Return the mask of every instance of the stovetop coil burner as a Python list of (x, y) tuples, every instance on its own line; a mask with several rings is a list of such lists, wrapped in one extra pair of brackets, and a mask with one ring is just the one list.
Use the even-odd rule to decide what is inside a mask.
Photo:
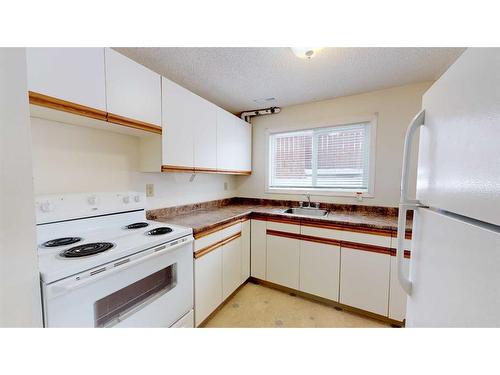
[(56, 247), (69, 245), (80, 241), (83, 239), (80, 237), (65, 237), (61, 238), (58, 238), (47, 241), (42, 244), (42, 247)]
[(127, 229), (136, 229), (143, 228), (149, 226), (149, 224), (145, 222), (138, 222), (136, 223), (130, 224), (125, 227)]
[(151, 236), (157, 235), (161, 235), (169, 233), (173, 231), (171, 228), (167, 227), (159, 227), (146, 232), (147, 235), (153, 235)]
[(67, 258), (75, 258), (88, 256), (97, 254), (103, 252), (112, 248), (114, 244), (107, 242), (100, 242), (96, 243), (90, 243), (77, 246), (71, 248), (61, 252), (60, 256)]

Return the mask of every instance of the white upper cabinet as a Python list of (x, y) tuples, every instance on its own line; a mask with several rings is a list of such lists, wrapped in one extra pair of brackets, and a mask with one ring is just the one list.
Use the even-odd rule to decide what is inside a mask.
[(171, 81), (163, 77), (162, 82), (162, 102), (163, 114), (162, 118), (163, 136), (163, 164), (169, 166), (188, 167), (204, 169), (213, 169), (217, 167), (216, 158), (217, 140), (216, 113), (217, 107), (213, 104)]
[(251, 125), (230, 113), (218, 107), (217, 114), (217, 168), (221, 170), (232, 171), (251, 171)]
[(104, 60), (104, 48), (27, 48), (27, 67), (28, 89), (31, 91), (99, 110), (106, 111), (105, 69)]
[(109, 48), (105, 48), (106, 87), (107, 111), (112, 114), (155, 125), (161, 126), (161, 115), (162, 111), (161, 102), (161, 79), (160, 75), (154, 72)]
[(217, 107), (213, 104), (200, 97), (192, 94), (192, 109), (196, 118), (193, 122), (194, 132), (194, 168), (215, 170), (217, 167), (217, 134), (216, 117)]

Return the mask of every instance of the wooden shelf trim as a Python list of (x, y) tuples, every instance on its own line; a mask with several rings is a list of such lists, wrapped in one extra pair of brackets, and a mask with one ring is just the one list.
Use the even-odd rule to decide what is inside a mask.
[[(267, 229), (266, 232), (267, 235), (282, 237), (311, 242), (321, 243), (330, 245), (339, 246), (346, 249), (352, 249), (365, 251), (389, 255), (395, 254), (395, 250), (388, 247), (353, 242), (341, 240), (319, 237), (287, 232), (273, 230)], [(408, 258), (409, 256), (409, 250), (408, 252)]]
[(239, 237), (241, 237), (241, 231), (233, 235), (215, 243), (197, 251), (194, 254), (194, 258), (197, 259), (209, 253), (226, 244), (234, 240)]
[(132, 119), (114, 114), (108, 112), (106, 117), (108, 122), (128, 127), (145, 131), (157, 134), (162, 134), (162, 129), (160, 126), (151, 124), (137, 120)]
[(243, 175), (251, 175), (251, 171), (230, 170), (226, 170), (214, 168), (208, 168), (192, 167), (169, 165), (163, 165), (161, 169), (162, 172), (166, 172), (189, 173), (203, 173), (220, 174)]
[(162, 165), (161, 170), (161, 172), (175, 172), (190, 173), (194, 173), (194, 168), (192, 167), (178, 166), (166, 165)]
[(30, 104), (53, 109), (95, 119), (106, 121), (107, 113), (104, 111), (85, 106), (38, 93), (30, 91), (28, 91), (29, 102)]
[(217, 226), (200, 232), (194, 234), (194, 239), (199, 239), (206, 236), (219, 231), (227, 228), (239, 223), (245, 222), (245, 221), (249, 220), (249, 216), (244, 216), (246, 217), (235, 219)]
[(157, 134), (162, 134), (162, 128), (159, 126), (121, 116), (113, 114), (107, 112), (71, 102), (60, 99), (31, 91), (28, 91), (29, 103), (33, 105), (49, 108), (82, 116), (124, 126)]

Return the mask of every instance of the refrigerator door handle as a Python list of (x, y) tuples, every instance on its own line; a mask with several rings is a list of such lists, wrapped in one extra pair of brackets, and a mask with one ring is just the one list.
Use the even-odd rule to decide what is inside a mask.
[(425, 116), (425, 111), (423, 108), (412, 120), (407, 130), (405, 138), (402, 171), (399, 209), (398, 216), (397, 243), (397, 263), (398, 279), (401, 286), (405, 292), (409, 295), (411, 294), (412, 284), (409, 278), (405, 275), (403, 270), (404, 254), (404, 245), (406, 226), (406, 215), (408, 209), (416, 208), (421, 206), (419, 201), (414, 199), (409, 199), (408, 195), (409, 185), (410, 165), (412, 150), (412, 142), (417, 129), (424, 124)]

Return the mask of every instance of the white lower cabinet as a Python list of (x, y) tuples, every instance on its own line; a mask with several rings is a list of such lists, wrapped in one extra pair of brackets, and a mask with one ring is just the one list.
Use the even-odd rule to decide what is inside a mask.
[(339, 283), (340, 261), (340, 246), (301, 240), (300, 243), (300, 286), (299, 290), (308, 293), (332, 300), (338, 301), (339, 297)]
[(223, 249), (221, 247), (199, 258), (194, 260), (195, 296), (195, 325), (197, 326), (205, 320), (223, 301), (223, 273), (222, 269), (223, 265)]
[(238, 237), (222, 246), (222, 290), (223, 288), (222, 299), (224, 300), (228, 297), (238, 288), (241, 283), (241, 255), (242, 257), (241, 237)]
[(390, 264), (391, 255), (361, 250), (342, 247), (341, 252), (340, 287), (340, 302), (344, 304), (385, 316), (389, 315), (388, 314)]
[(255, 220), (251, 219), (251, 256), (250, 260), (251, 264), (251, 276), (262, 280), (266, 280), (266, 270), (267, 254), (266, 233), (267, 225), (266, 221)]
[(245, 282), (250, 276), (250, 267), (251, 257), (250, 253), (251, 239), (251, 224), (249, 219), (241, 224), (241, 279), (241, 283)]
[(267, 235), (267, 263), (266, 272), (268, 281), (294, 289), (299, 289), (299, 268), (300, 246), (300, 241), (296, 239), (272, 235)]

